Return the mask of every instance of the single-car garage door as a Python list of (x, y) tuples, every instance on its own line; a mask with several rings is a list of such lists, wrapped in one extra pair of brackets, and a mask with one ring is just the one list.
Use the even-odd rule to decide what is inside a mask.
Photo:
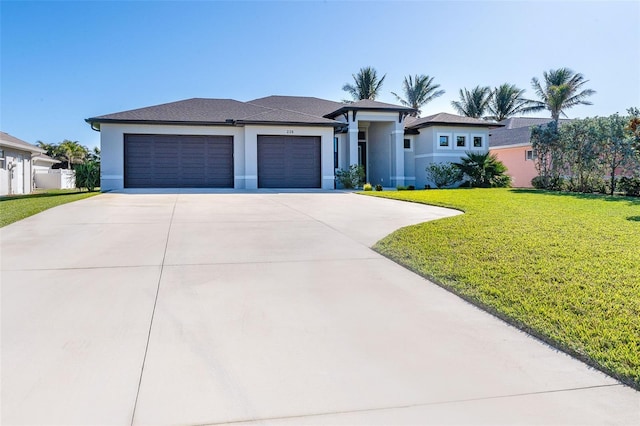
[(321, 184), (321, 148), (320, 137), (298, 136), (273, 136), (259, 135), (257, 140), (258, 162), (258, 187), (263, 188), (319, 188)]
[(125, 187), (130, 188), (232, 188), (234, 184), (233, 161), (233, 137), (229, 136), (169, 135), (147, 135), (127, 134), (124, 139)]

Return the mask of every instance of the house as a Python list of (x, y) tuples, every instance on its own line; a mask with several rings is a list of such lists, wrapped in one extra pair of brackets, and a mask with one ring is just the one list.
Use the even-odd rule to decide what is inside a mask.
[(52, 159), (44, 154), (44, 150), (36, 146), (15, 137), (4, 132), (0, 132), (0, 195), (19, 194), (27, 194), (31, 193), (34, 186), (34, 169), (50, 168), (57, 160)]
[(369, 100), (362, 100), (352, 103), (342, 103), (311, 97), (285, 96), (271, 96), (244, 102), (228, 99), (210, 99), (196, 98), (85, 119), (94, 129), (101, 132), (101, 189), (106, 191), (127, 188), (171, 188), (190, 187), (254, 189), (259, 188), (335, 188), (335, 171), (356, 164), (364, 166), (367, 181), (389, 187), (408, 184), (423, 188), (427, 183), (425, 168), (430, 162), (457, 161), (468, 150), (488, 152), (489, 130), (499, 126), (495, 123), (443, 113), (417, 119), (411, 116), (412, 108)]
[[(491, 153), (496, 155), (499, 160), (507, 167), (507, 174), (512, 177), (512, 186), (517, 187), (528, 188), (532, 187), (531, 180), (539, 174), (535, 167), (535, 153), (530, 142), (531, 134), (531, 128), (535, 126), (545, 125), (551, 122), (551, 118), (512, 117), (498, 123), (504, 126), (492, 130), (489, 136), (489, 148)], [(559, 120), (561, 124), (570, 120)]]

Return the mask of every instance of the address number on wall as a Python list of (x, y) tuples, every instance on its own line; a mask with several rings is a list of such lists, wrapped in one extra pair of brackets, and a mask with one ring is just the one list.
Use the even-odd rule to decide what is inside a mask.
[(294, 134), (294, 131), (292, 130), (286, 130), (286, 134)]

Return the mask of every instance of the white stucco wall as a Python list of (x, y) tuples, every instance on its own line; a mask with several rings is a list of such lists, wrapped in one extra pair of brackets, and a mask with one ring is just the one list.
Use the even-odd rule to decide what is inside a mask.
[[(416, 176), (415, 175), (415, 141), (413, 135), (404, 135), (403, 138), (404, 162), (405, 174), (405, 185), (415, 185)], [(409, 149), (404, 149), (404, 139), (409, 139), (411, 145)]]
[[(32, 190), (32, 178), (31, 159), (32, 153), (28, 151), (17, 150), (16, 148), (4, 147), (0, 148), (4, 151), (4, 159), (0, 164), (0, 195), (17, 194), (29, 194)], [(14, 167), (13, 175), (9, 169), (12, 163)]]
[(369, 182), (375, 185), (379, 184), (388, 187), (393, 185), (391, 174), (393, 158), (391, 134), (394, 127), (392, 122), (370, 122), (368, 129), (368, 138), (367, 142), (368, 152), (368, 164), (369, 168), (368, 173)]
[[(428, 184), (434, 187), (433, 182), (428, 181), (426, 175), (426, 168), (430, 163), (453, 162), (459, 162), (467, 151), (480, 152), (484, 153), (488, 152), (489, 130), (486, 128), (466, 127), (448, 126), (434, 126), (420, 129), (420, 134), (414, 136), (414, 152), (415, 182), (416, 188), (423, 188)], [(444, 135), (449, 136), (449, 147), (440, 147), (438, 141), (440, 135)], [(456, 140), (456, 136), (466, 136), (466, 147), (455, 147)], [(479, 148), (473, 147), (473, 136), (478, 136), (482, 137), (482, 147)]]

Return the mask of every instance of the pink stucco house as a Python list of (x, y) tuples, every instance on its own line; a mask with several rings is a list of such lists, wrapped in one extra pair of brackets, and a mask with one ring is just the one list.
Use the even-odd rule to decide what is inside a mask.
[(503, 162), (507, 168), (507, 174), (512, 177), (512, 187), (528, 188), (532, 187), (531, 180), (538, 175), (535, 166), (535, 154), (530, 143), (531, 129), (534, 126), (543, 125), (550, 122), (551, 118), (537, 118), (513, 117), (500, 122), (504, 127), (492, 129), (489, 135), (489, 147), (490, 153), (495, 154), (501, 162)]

